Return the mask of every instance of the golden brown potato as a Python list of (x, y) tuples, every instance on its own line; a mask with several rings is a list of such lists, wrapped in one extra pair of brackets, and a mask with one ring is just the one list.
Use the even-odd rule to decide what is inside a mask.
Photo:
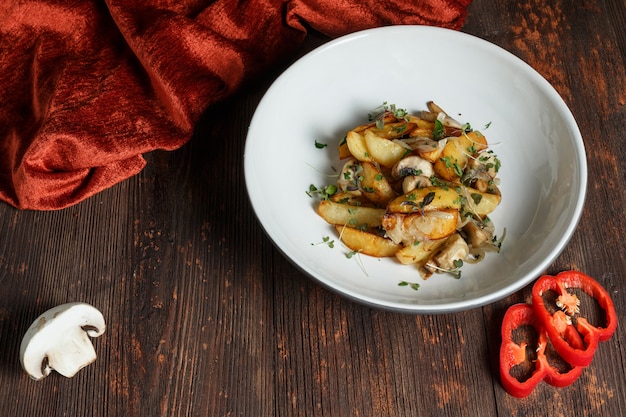
[(349, 131), (346, 137), (347, 146), (352, 156), (358, 160), (362, 161), (373, 162), (374, 160), (370, 155), (363, 135), (354, 131)]
[(387, 208), (389, 212), (396, 213), (406, 213), (425, 212), (439, 210), (457, 210), (461, 208), (461, 200), (457, 192), (451, 187), (446, 188), (431, 186), (429, 187), (419, 188), (396, 198), (389, 203)]
[(486, 138), (479, 131), (475, 131), (456, 137), (449, 137), (446, 144), (438, 158), (434, 163), (434, 169), (437, 176), (449, 181), (458, 182), (463, 173), (468, 162), (468, 158), (476, 155), (487, 146)]
[(348, 227), (336, 225), (335, 227), (340, 236), (341, 241), (349, 248), (353, 251), (376, 257), (387, 257), (394, 256), (399, 249), (401, 247), (390, 240), (375, 234)]
[(406, 245), (412, 245), (415, 241), (434, 240), (441, 239), (449, 236), (456, 231), (458, 216), (458, 210), (442, 210), (411, 214), (387, 213), (383, 218), (382, 225), (386, 232), (386, 236), (396, 243), (402, 243)]
[(329, 200), (322, 200), (318, 207), (318, 214), (330, 224), (342, 225), (346, 225), (354, 227), (379, 227), (382, 223), (382, 219), (385, 213), (385, 209), (367, 207), (353, 206), (346, 204), (335, 203)]
[(342, 160), (345, 159), (350, 158), (352, 155), (348, 147), (346, 138), (344, 138), (338, 145), (339, 158)]
[(420, 263), (427, 260), (431, 256), (446, 242), (447, 238), (443, 238), (438, 240), (426, 241), (419, 241), (412, 243), (414, 244), (407, 245), (398, 250), (395, 255), (401, 264), (413, 264)]
[(393, 199), (397, 195), (380, 169), (374, 164), (368, 162), (364, 162), (361, 164), (362, 168), (362, 177), (360, 183), (364, 196), (371, 201), (381, 206), (385, 206), (389, 200)]
[(401, 145), (381, 136), (376, 135), (372, 130), (366, 130), (364, 133), (364, 140), (369, 156), (383, 166), (390, 167), (400, 160), (406, 153), (411, 152)]
[(374, 126), (366, 129), (371, 132), (376, 136), (388, 139), (394, 139), (401, 138), (406, 136), (410, 136), (411, 132), (418, 127), (417, 123), (412, 122), (401, 121), (386, 123), (380, 128)]
[(411, 115), (409, 118), (409, 122), (413, 123), (417, 126), (410, 131), (410, 136), (415, 137), (432, 138), (435, 125), (433, 121), (426, 120), (417, 116)]
[(486, 193), (470, 187), (460, 187), (462, 195), (466, 200), (466, 210), (475, 215), (482, 218), (494, 211), (501, 201), (501, 196), (496, 194)]

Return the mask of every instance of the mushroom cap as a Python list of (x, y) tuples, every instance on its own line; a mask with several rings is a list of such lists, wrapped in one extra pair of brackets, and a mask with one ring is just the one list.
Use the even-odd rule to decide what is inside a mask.
[(81, 369), (96, 360), (96, 354), (89, 337), (97, 337), (103, 334), (106, 328), (104, 317), (98, 309), (86, 303), (76, 302), (59, 305), (41, 314), (31, 325), (24, 335), (20, 348), (20, 360), (23, 368), (33, 379), (38, 380), (45, 378), (53, 369), (67, 377), (72, 377)]

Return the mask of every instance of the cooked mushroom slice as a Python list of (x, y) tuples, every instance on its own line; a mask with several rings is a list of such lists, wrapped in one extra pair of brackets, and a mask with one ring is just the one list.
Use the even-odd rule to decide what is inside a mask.
[(411, 175), (405, 177), (402, 183), (403, 194), (406, 194), (418, 188), (433, 186), (429, 178), (425, 176), (421, 175)]
[(337, 181), (337, 186), (343, 191), (356, 191), (360, 189), (359, 182), (359, 177), (358, 173), (362, 170), (362, 168), (359, 161), (354, 158), (349, 158), (344, 165)]
[(485, 242), (492, 238), (491, 234), (479, 226), (474, 222), (470, 221), (463, 227), (463, 231), (467, 238), (468, 242), (472, 247), (477, 248), (481, 246)]
[(67, 377), (71, 377), (84, 367), (96, 360), (96, 354), (94, 348), (88, 336), (97, 337), (103, 334), (106, 328), (105, 321), (101, 312), (91, 305), (83, 303), (68, 303), (53, 308), (45, 312), (34, 321), (25, 334), (20, 347), (20, 360), (23, 368), (33, 379), (38, 380), (45, 378), (53, 370)]
[(440, 251), (435, 254), (424, 266), (426, 270), (432, 273), (438, 271), (453, 271), (456, 267), (453, 262), (460, 260), (464, 261), (469, 254), (469, 247), (463, 238), (457, 233), (455, 233), (449, 238)]
[(428, 111), (423, 111), (420, 113), (420, 117), (426, 120), (433, 122), (438, 119), (444, 126), (451, 127), (457, 129), (462, 129), (462, 124), (447, 114), (442, 108), (432, 101), (427, 102)]
[(434, 174), (433, 165), (428, 161), (416, 155), (412, 155), (402, 159), (395, 164), (392, 169), (391, 174), (393, 178), (397, 179), (412, 175), (421, 175), (429, 178)]
[(471, 161), (472, 167), (480, 170), (484, 172), (492, 179), (496, 178), (498, 172), (499, 166), (499, 162), (497, 156), (490, 150), (486, 150), (479, 153), (477, 157)]

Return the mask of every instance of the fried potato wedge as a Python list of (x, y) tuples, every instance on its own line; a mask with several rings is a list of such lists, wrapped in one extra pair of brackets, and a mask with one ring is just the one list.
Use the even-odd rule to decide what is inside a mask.
[(370, 162), (374, 162), (374, 158), (370, 154), (366, 144), (364, 136), (354, 131), (349, 131), (346, 137), (347, 146), (353, 157), (360, 161)]
[(339, 235), (342, 242), (351, 250), (368, 255), (378, 257), (390, 257), (395, 255), (400, 248), (400, 245), (396, 244), (392, 241), (381, 236), (350, 227), (337, 225), (335, 227)]
[(461, 207), (461, 200), (458, 193), (452, 187), (446, 188), (432, 186), (417, 189), (396, 198), (390, 202), (387, 208), (389, 212), (396, 213), (407, 213), (424, 212), (440, 210), (459, 210)]
[(437, 176), (449, 181), (457, 182), (461, 177), (468, 162), (468, 158), (487, 148), (487, 142), (485, 136), (478, 131), (473, 131), (456, 137), (449, 137), (446, 144), (438, 158), (434, 163), (433, 167)]
[(361, 162), (362, 170), (360, 183), (364, 196), (371, 201), (381, 206), (385, 206), (387, 202), (396, 197), (397, 195), (388, 181), (379, 168), (372, 163), (366, 162)]
[(467, 211), (482, 218), (494, 211), (501, 201), (501, 195), (482, 192), (470, 187), (461, 187), (462, 192), (467, 202), (465, 207)]
[(408, 265), (409, 264), (414, 264), (423, 262), (427, 260), (446, 242), (448, 238), (442, 238), (442, 239), (427, 241), (418, 241), (410, 245), (407, 245), (398, 250), (395, 254), (400, 263)]
[(408, 151), (405, 147), (391, 140), (381, 136), (376, 135), (372, 130), (366, 130), (364, 133), (364, 139), (369, 156), (382, 165), (388, 167), (393, 165), (401, 159)]
[(400, 121), (388, 123), (384, 123), (381, 128), (376, 127), (376, 126), (366, 129), (371, 132), (375, 135), (387, 139), (396, 139), (401, 138), (406, 136), (410, 136), (411, 132), (418, 127), (417, 123), (404, 121)]
[(385, 213), (385, 209), (374, 208), (370, 207), (353, 206), (346, 204), (342, 204), (323, 199), (318, 206), (318, 214), (326, 221), (331, 224), (340, 225), (348, 225), (354, 227), (377, 227), (381, 225), (383, 217)]
[(426, 120), (417, 116), (411, 115), (409, 118), (409, 122), (414, 124), (417, 126), (411, 130), (408, 136), (415, 137), (432, 138), (435, 125), (433, 121)]
[(382, 225), (386, 232), (386, 236), (396, 243), (402, 243), (406, 245), (412, 245), (415, 241), (434, 240), (441, 239), (449, 236), (455, 232), (459, 213), (457, 210), (442, 210), (420, 213), (408, 214), (388, 213), (383, 217)]
[[(434, 164), (440, 157), (443, 150), (445, 146), (442, 146), (444, 142), (434, 141), (428, 142), (424, 141), (422, 145), (417, 146), (416, 151), (419, 156), (428, 161)], [(445, 139), (442, 140), (445, 141)]]
[(338, 148), (339, 158), (341, 160), (346, 159), (351, 157), (352, 155), (348, 147), (346, 138), (345, 138), (338, 144)]

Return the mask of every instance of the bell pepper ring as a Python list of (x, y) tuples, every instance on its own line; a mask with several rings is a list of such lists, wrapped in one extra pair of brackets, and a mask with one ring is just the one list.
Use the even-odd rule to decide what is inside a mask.
[[(540, 277), (533, 286), (532, 293), (532, 302), (538, 319), (545, 329), (552, 344), (560, 356), (574, 366), (586, 366), (590, 364), (600, 341), (606, 341), (613, 335), (617, 327), (617, 314), (609, 294), (596, 280), (578, 271), (564, 271), (555, 276), (545, 275)], [(585, 317), (581, 317), (579, 309), (580, 301), (576, 295), (567, 290), (575, 288), (579, 289), (597, 301), (599, 307), (603, 309), (605, 318), (602, 328), (590, 324)], [(565, 337), (566, 331), (573, 327), (581, 334), (585, 346), (575, 346)], [(550, 309), (544, 298), (545, 291), (554, 291), (557, 295), (556, 302), (556, 312), (554, 306)]]
[[(546, 349), (548, 345), (548, 337), (546, 331), (537, 319), (533, 306), (525, 303), (511, 305), (505, 314), (501, 330), (502, 342), (500, 352), (500, 376), (502, 385), (508, 393), (516, 397), (521, 398), (528, 396), (539, 383), (543, 381), (553, 386), (562, 387), (569, 385), (576, 381), (584, 368), (577, 366), (571, 366), (563, 372), (555, 366), (550, 363), (546, 354)], [(519, 343), (515, 341), (515, 331), (524, 326), (532, 326), (537, 332), (537, 346), (529, 346), (530, 340)], [(534, 369), (528, 378), (522, 379), (515, 376), (510, 372), (517, 366), (525, 362), (534, 363)], [(582, 339), (573, 328), (566, 334), (573, 346), (583, 347)], [(536, 351), (536, 358), (528, 357), (527, 350), (532, 348)]]

